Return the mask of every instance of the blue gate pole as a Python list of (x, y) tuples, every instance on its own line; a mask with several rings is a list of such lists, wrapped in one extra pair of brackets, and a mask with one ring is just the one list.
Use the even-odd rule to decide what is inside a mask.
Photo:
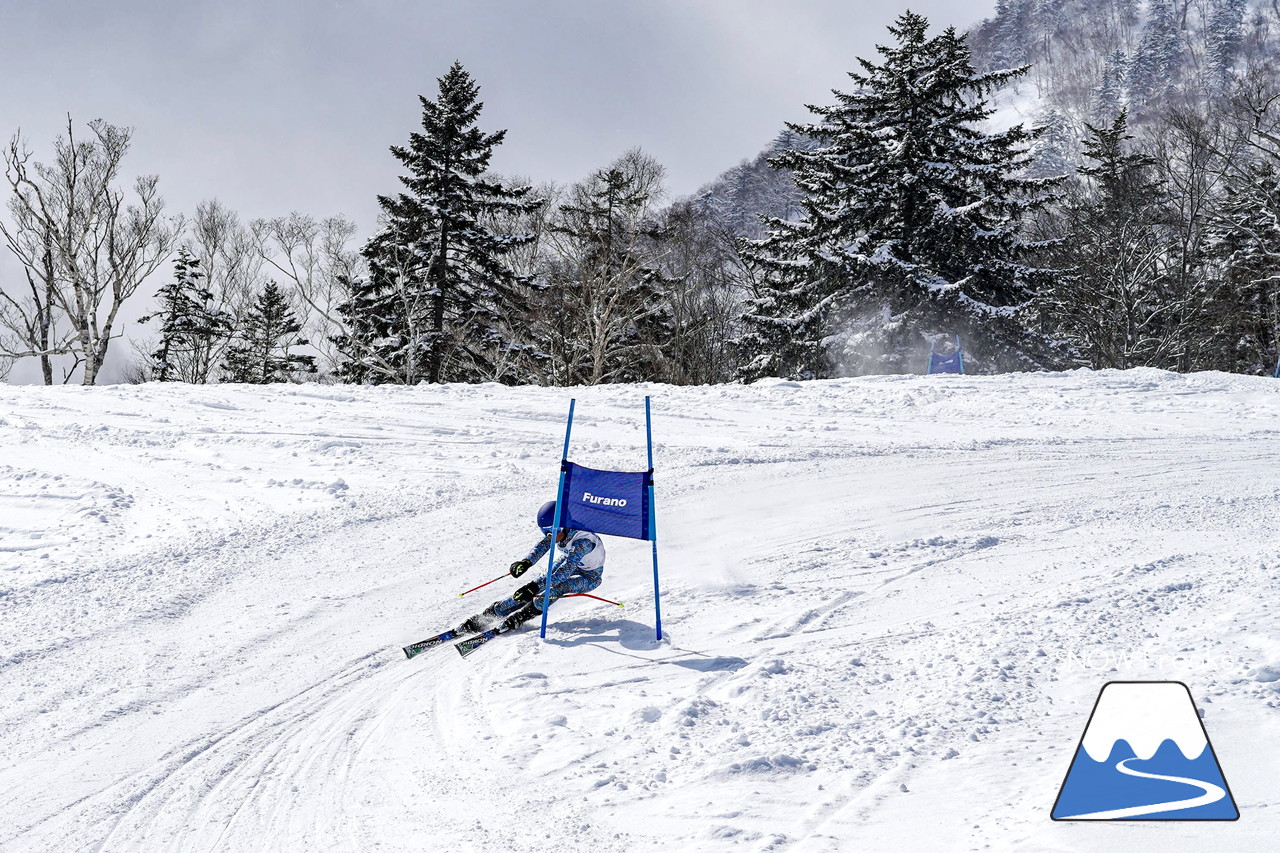
[(957, 360), (961, 375), (965, 373), (964, 368), (963, 357), (960, 338), (958, 334), (955, 336), (956, 342), (956, 348)]
[(540, 634), (540, 638), (545, 639), (549, 612), (551, 579), (554, 566), (556, 540), (558, 536), (563, 512), (565, 472), (563, 463), (567, 460), (575, 401), (571, 398), (567, 423), (564, 446), (562, 453), (562, 464), (556, 496), (556, 504), (552, 529), (552, 537), (548, 557), (548, 567), (544, 587), (544, 596)]
[[(655, 614), (656, 634), (658, 641), (662, 639), (660, 604), (658, 558), (656, 539), (656, 521), (654, 503), (654, 490), (651, 473), (651, 480), (648, 488), (649, 522), (649, 530), (652, 547), (652, 553), (655, 599)], [(649, 471), (654, 471), (651, 420), (650, 397), (645, 396), (646, 432)]]

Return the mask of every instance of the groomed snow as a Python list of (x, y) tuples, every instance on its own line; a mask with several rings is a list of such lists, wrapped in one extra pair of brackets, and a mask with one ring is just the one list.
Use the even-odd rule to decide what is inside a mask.
[[(93, 389), (0, 386), (0, 846), (2, 851), (604, 851), (1271, 850), (1280, 832), (1280, 621), (1275, 612), (1280, 554), (1280, 383), (1263, 378), (1143, 371), (982, 377), (912, 376), (703, 388), (616, 386), (587, 389), (113, 386)], [(643, 395), (653, 395), (665, 641), (654, 642), (648, 543), (611, 539), (602, 595), (626, 602), (624, 610), (581, 599), (557, 603), (546, 643), (529, 626), (462, 659), (447, 645), (406, 662), (399, 647), (450, 626), (516, 585), (508, 580), (461, 600), (456, 593), (500, 574), (536, 540), (533, 512), (553, 492), (569, 396), (578, 397), (572, 458), (593, 467), (644, 468)], [(1237, 823), (1052, 823), (1048, 815), (1102, 684), (1127, 679), (1181, 680), (1189, 685), (1242, 816)]]

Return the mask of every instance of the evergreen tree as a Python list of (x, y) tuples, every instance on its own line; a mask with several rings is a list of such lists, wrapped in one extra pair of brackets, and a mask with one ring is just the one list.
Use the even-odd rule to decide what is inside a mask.
[(1019, 67), (1027, 61), (1027, 23), (1030, 16), (1030, 0), (997, 0), (995, 43), (995, 63), (1003, 69)]
[(1247, 0), (1216, 0), (1207, 22), (1207, 36), (1211, 87), (1218, 91), (1225, 91), (1231, 78), (1232, 69), (1243, 43), (1243, 25), (1248, 6)]
[(822, 121), (792, 128), (822, 143), (819, 148), (786, 152), (774, 164), (791, 169), (804, 196), (801, 221), (770, 220), (770, 236), (749, 246), (748, 255), (760, 278), (743, 318), (747, 329), (740, 342), (747, 378), (768, 375), (816, 377), (853, 373), (918, 370), (932, 334), (961, 333), (974, 365), (1024, 367), (1042, 364), (1048, 354), (1046, 341), (1028, 331), (1021, 315), (1049, 274), (1025, 264), (1031, 248), (1020, 235), (1023, 216), (1047, 202), (1051, 181), (1021, 178), (1033, 134), (1022, 127), (987, 134), (979, 126), (992, 112), (985, 99), (994, 88), (1025, 73), (1026, 69), (976, 74), (966, 41), (952, 29), (928, 39), (926, 18), (908, 11), (890, 29), (897, 45), (879, 48), (882, 64), (859, 59), (864, 73), (850, 73), (857, 87), (852, 94), (838, 93), (835, 106), (809, 107)]
[(174, 263), (174, 280), (159, 289), (160, 310), (139, 319), (143, 323), (160, 320), (160, 342), (151, 355), (153, 378), (159, 381), (180, 381), (199, 384), (209, 381), (208, 357), (216, 342), (224, 339), (230, 332), (230, 320), (215, 307), (214, 295), (206, 286), (200, 260), (192, 255), (186, 247), (181, 247)]
[(344, 278), (342, 283), (349, 297), (336, 306), (346, 333), (331, 339), (345, 359), (338, 367), (337, 373), (347, 381), (365, 384), (412, 384), (422, 380), (421, 357), (427, 342), (426, 330), (430, 293), (422, 281), (423, 268), (413, 249), (413, 237), (402, 222), (385, 221), (382, 229), (367, 242), (362, 252), (367, 262), (368, 274), (363, 277)]
[(1026, 171), (1027, 176), (1039, 178), (1063, 177), (1074, 173), (1076, 158), (1074, 147), (1073, 133), (1070, 121), (1057, 109), (1052, 109), (1037, 120), (1039, 132), (1031, 147), (1032, 160)]
[(1255, 374), (1272, 372), (1280, 343), (1280, 280), (1275, 272), (1280, 266), (1280, 173), (1274, 163), (1250, 158), (1228, 177), (1216, 221), (1209, 233), (1209, 252), (1221, 270), (1222, 286), (1211, 328), (1219, 352), (1224, 354), (1223, 369)]
[(307, 345), (307, 341), (299, 337), (301, 325), (287, 299), (274, 281), (268, 281), (244, 321), (244, 326), (228, 350), (223, 365), (225, 381), (242, 383), (263, 384), (285, 382), (298, 373), (315, 373), (315, 357), (290, 353), (292, 348)]
[(1067, 8), (1068, 0), (1036, 0), (1033, 17), (1035, 22), (1039, 53), (1043, 58), (1051, 61), (1053, 57), (1052, 49), (1053, 41), (1068, 19)]
[(540, 202), (528, 199), (529, 187), (508, 187), (486, 175), (494, 148), (503, 141), (505, 130), (486, 134), (476, 125), (483, 105), (478, 99), (478, 85), (456, 61), (441, 79), (436, 100), (421, 97), (423, 131), (410, 134), (409, 144), (390, 148), (408, 173), (400, 178), (406, 190), (395, 196), (380, 196), (382, 227), (363, 250), (371, 272), (340, 310), (352, 322), (351, 333), (337, 342), (350, 361), (342, 373), (351, 380), (379, 382), (516, 381), (501, 371), (511, 350), (530, 348), (521, 331), (529, 310), (526, 285), (514, 274), (504, 256), (533, 238), (528, 235), (498, 236), (489, 224), (496, 215), (535, 208)]
[(1093, 114), (1100, 123), (1111, 122), (1124, 108), (1124, 80), (1129, 63), (1123, 51), (1115, 50), (1110, 54), (1104, 67), (1101, 81), (1093, 104)]
[(1059, 262), (1071, 270), (1048, 299), (1055, 326), (1073, 343), (1083, 362), (1094, 369), (1166, 365), (1160, 327), (1169, 304), (1162, 292), (1163, 264), (1167, 240), (1164, 205), (1165, 186), (1153, 173), (1157, 161), (1143, 153), (1128, 150), (1133, 137), (1127, 132), (1127, 114), (1122, 112), (1109, 126), (1100, 129), (1086, 124), (1088, 134), (1082, 147), (1086, 162), (1078, 170), (1083, 179), (1066, 208), (1068, 238), (1059, 246)]
[(1162, 95), (1170, 88), (1182, 64), (1183, 43), (1172, 0), (1151, 0), (1141, 42), (1133, 58), (1129, 71), (1129, 93), (1131, 102), (1141, 105), (1151, 102)]

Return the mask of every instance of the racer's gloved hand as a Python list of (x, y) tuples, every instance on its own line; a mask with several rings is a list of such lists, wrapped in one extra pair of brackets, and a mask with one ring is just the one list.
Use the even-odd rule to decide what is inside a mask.
[(531, 602), (538, 595), (539, 591), (537, 582), (531, 582), (516, 590), (512, 597), (516, 602)]
[(526, 559), (521, 559), (511, 564), (509, 571), (511, 576), (515, 578), (519, 577), (524, 573), (532, 566), (532, 562)]

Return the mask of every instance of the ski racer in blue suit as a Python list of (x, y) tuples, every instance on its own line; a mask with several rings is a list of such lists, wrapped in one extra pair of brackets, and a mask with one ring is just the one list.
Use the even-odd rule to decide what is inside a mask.
[[(590, 592), (600, 585), (603, 576), (605, 549), (602, 540), (592, 532), (562, 529), (556, 539), (558, 558), (551, 572), (551, 602), (565, 595)], [(509, 631), (542, 613), (545, 576), (519, 587), (510, 597), (493, 603), (481, 613), (465, 621), (460, 631), (483, 632), (497, 620), (502, 619), (501, 631)], [(520, 577), (542, 558), (550, 549), (556, 502), (552, 501), (540, 508), (537, 520), (544, 533), (543, 537), (525, 557), (512, 564), (509, 571), (512, 577)]]

